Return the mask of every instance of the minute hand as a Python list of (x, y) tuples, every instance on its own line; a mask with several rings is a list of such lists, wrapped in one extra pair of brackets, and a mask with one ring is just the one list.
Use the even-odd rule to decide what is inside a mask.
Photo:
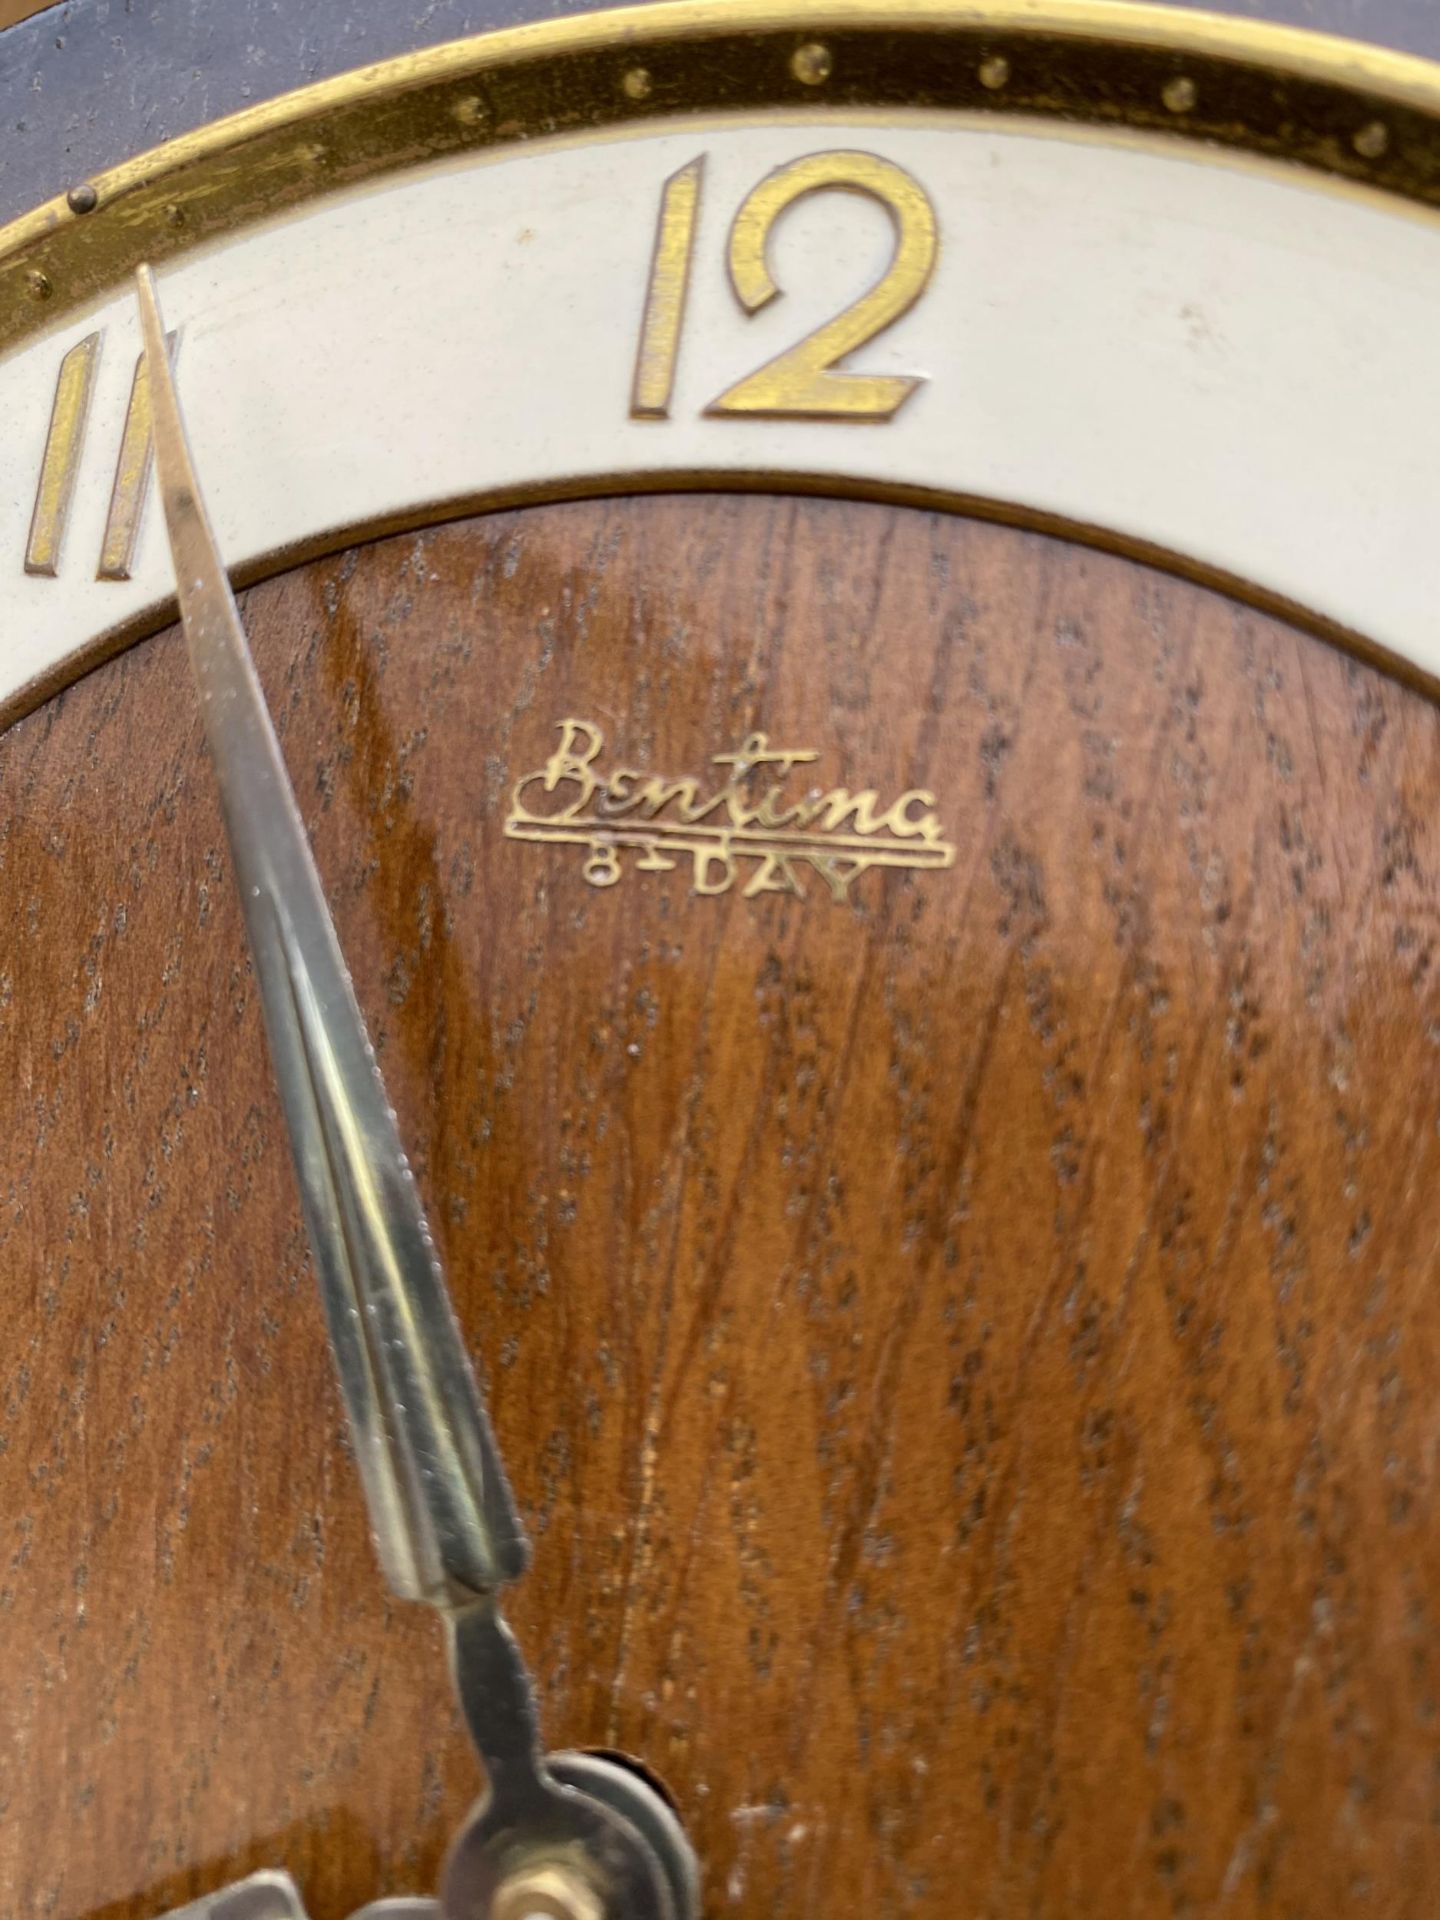
[(234, 600), (200, 493), (170, 368), (152, 273), (143, 267), (137, 276), (151, 397), (156, 468), (174, 562), (180, 610), (209, 740), (333, 1348), (382, 1566), (396, 1594), (454, 1608), (523, 1573), (528, 1549), (462, 1341), (414, 1182), (346, 968)]

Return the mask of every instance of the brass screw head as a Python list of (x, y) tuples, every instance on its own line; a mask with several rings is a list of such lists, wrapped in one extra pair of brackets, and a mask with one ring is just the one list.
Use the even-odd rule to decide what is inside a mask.
[(1193, 110), (1198, 100), (1198, 90), (1194, 81), (1186, 76), (1179, 76), (1169, 81), (1163, 91), (1164, 104), (1169, 111), (1178, 114), (1184, 114)]
[(522, 1867), (504, 1879), (497, 1888), (491, 1902), (490, 1920), (606, 1920), (604, 1903), (592, 1884), (567, 1863), (551, 1862)]
[(978, 70), (978, 76), (983, 87), (991, 91), (999, 91), (1009, 83), (1011, 69), (1009, 61), (1004, 56), (994, 55), (982, 60)]
[(1389, 132), (1384, 123), (1377, 120), (1369, 123), (1356, 132), (1353, 138), (1354, 149), (1361, 157), (1372, 160), (1381, 158), (1389, 147)]
[(829, 48), (818, 42), (808, 42), (796, 49), (791, 59), (791, 70), (795, 78), (805, 85), (816, 86), (823, 84), (829, 77), (833, 69), (833, 59)]
[(53, 286), (47, 275), (38, 269), (31, 269), (25, 276), (25, 285), (28, 296), (39, 303), (48, 300), (53, 295)]

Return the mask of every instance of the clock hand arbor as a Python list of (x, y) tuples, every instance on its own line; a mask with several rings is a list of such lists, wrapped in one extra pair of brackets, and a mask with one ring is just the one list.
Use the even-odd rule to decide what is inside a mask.
[(155, 464), (174, 566), (181, 619), (198, 689), (334, 1355), (381, 1564), (395, 1594), (436, 1606), (447, 1620), (454, 1677), (470, 1735), (486, 1767), (489, 1791), (452, 1848), (442, 1903), (448, 1920), (690, 1920), (698, 1904), (695, 1860), (674, 1813), (638, 1774), (590, 1755), (542, 1755), (531, 1679), (498, 1607), (498, 1590), (524, 1573), (529, 1551), (345, 963), (194, 470), (166, 345), (153, 273), (141, 266), (137, 284), (151, 394)]

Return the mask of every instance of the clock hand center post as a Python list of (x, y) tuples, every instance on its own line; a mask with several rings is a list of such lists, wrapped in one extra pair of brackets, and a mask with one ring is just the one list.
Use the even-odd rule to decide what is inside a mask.
[(180, 613), (201, 703), (332, 1346), (381, 1565), (395, 1594), (436, 1606), (447, 1621), (452, 1671), (468, 1730), (487, 1772), (488, 1792), (453, 1845), (441, 1904), (448, 1920), (691, 1920), (698, 1907), (698, 1872), (678, 1818), (640, 1775), (591, 1755), (543, 1755), (532, 1681), (499, 1606), (499, 1591), (525, 1571), (529, 1550), (358, 1004), (196, 477), (168, 354), (153, 273), (142, 266), (137, 284), (152, 402), (155, 464), (175, 572)]

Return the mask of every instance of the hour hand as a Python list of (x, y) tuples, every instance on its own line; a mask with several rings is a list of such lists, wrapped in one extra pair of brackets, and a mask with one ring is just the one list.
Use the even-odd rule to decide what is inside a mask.
[(152, 275), (142, 267), (138, 283), (152, 398), (155, 462), (175, 566), (180, 610), (198, 685), (336, 1361), (382, 1561), (394, 1591), (444, 1610), (459, 1699), (489, 1787), (452, 1847), (442, 1908), (449, 1920), (693, 1920), (698, 1903), (695, 1857), (672, 1810), (639, 1774), (593, 1754), (542, 1754), (531, 1679), (497, 1604), (496, 1589), (522, 1573), (528, 1552), (355, 997), (196, 479), (169, 364)]
[(174, 561), (180, 610), (205, 721), (332, 1344), (381, 1563), (396, 1594), (448, 1607), (465, 1604), (518, 1577), (528, 1558), (523, 1532), (454, 1316), (419, 1198), (354, 993), (197, 481), (170, 369), (153, 276), (141, 267), (137, 281), (151, 388), (156, 469)]

